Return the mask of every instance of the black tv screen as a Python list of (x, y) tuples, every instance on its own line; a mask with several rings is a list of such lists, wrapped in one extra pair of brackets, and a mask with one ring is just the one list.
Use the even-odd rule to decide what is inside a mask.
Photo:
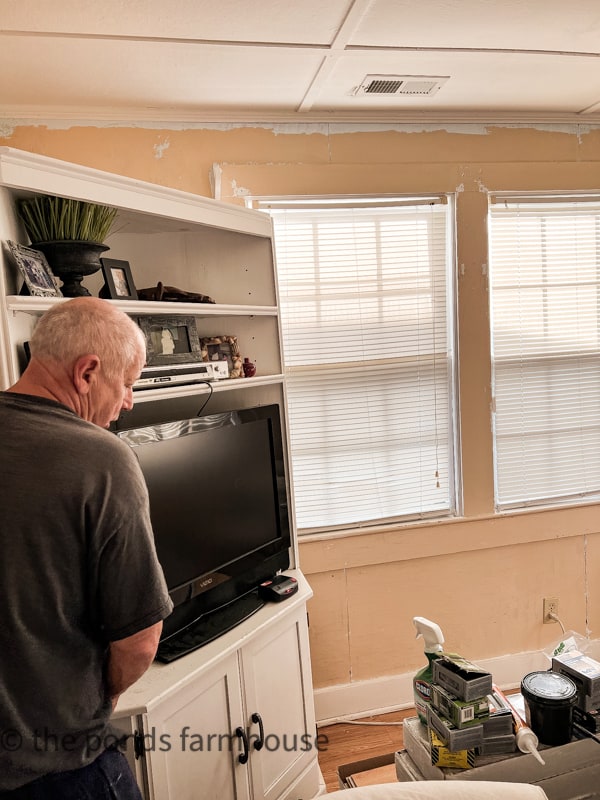
[(279, 406), (268, 405), (121, 431), (117, 435), (134, 448), (148, 487), (151, 517), (157, 551), (176, 610), (165, 624), (165, 634), (171, 634), (174, 628), (185, 626), (187, 620), (215, 610), (257, 587), (259, 583), (289, 565), (290, 534), (287, 491)]

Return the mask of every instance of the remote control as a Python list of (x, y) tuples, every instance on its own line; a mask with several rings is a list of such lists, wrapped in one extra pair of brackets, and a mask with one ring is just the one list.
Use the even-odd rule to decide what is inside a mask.
[(267, 600), (278, 602), (286, 599), (298, 591), (298, 581), (294, 578), (281, 574), (275, 576), (271, 579), (266, 580), (259, 585), (259, 592), (260, 596)]

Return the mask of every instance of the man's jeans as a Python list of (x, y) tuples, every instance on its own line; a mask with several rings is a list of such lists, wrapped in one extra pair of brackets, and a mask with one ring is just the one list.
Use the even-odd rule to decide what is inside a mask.
[(76, 770), (48, 775), (15, 790), (0, 793), (0, 800), (142, 800), (140, 792), (126, 759), (118, 749), (108, 749), (88, 766)]

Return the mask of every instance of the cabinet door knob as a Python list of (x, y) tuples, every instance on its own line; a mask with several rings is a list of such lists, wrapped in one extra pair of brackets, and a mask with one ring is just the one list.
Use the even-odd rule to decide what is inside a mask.
[(236, 728), (235, 735), (240, 739), (241, 739), (244, 747), (244, 751), (238, 756), (239, 763), (244, 764), (248, 763), (249, 753), (249, 744), (247, 735), (243, 728), (240, 726)]
[(259, 738), (254, 740), (253, 745), (256, 750), (261, 750), (264, 745), (265, 738), (264, 735), (264, 728), (262, 719), (259, 713), (254, 712), (251, 717), (252, 722), (259, 725)]

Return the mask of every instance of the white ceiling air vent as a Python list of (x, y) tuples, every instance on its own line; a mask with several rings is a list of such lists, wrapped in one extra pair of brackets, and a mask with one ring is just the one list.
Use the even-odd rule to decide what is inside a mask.
[(448, 79), (448, 77), (430, 76), (420, 76), (382, 75), (371, 74), (366, 76), (360, 85), (354, 89), (353, 94), (357, 95), (396, 96), (400, 95), (409, 96), (433, 96)]

